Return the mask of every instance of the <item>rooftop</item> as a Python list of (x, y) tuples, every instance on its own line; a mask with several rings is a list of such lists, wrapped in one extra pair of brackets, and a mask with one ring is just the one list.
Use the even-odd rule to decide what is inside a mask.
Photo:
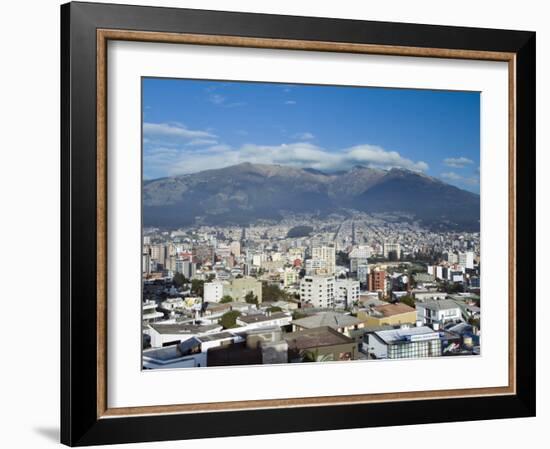
[(229, 332), (221, 332), (217, 333), (213, 333), (197, 337), (200, 342), (207, 342), (236, 337), (235, 336)]
[(374, 306), (373, 309), (381, 314), (385, 317), (389, 317), (397, 315), (406, 313), (415, 312), (415, 309), (403, 303), (395, 303), (391, 304), (387, 304)]
[(329, 312), (321, 312), (314, 315), (291, 321), (293, 322), (291, 323), (302, 328), (309, 329), (327, 326), (335, 329), (352, 326), (362, 323), (362, 321), (353, 316), (335, 312)]
[(325, 326), (316, 328), (303, 330), (284, 334), (283, 338), (287, 341), (289, 348), (299, 350), (326, 346), (330, 346), (350, 343), (354, 343), (354, 340), (340, 333), (328, 326)]
[(246, 343), (236, 343), (230, 345), (209, 349), (207, 353), (207, 366), (222, 366), (241, 365), (262, 364), (262, 354), (261, 349), (256, 348), (254, 349), (247, 348)]
[(158, 361), (162, 361), (164, 362), (180, 358), (185, 356), (189, 354), (193, 348), (200, 346), (200, 341), (194, 337), (193, 337), (181, 343), (176, 345), (172, 345), (161, 348), (151, 349), (143, 351), (143, 357), (146, 358)]
[(221, 330), (222, 326), (216, 324), (208, 325), (201, 325), (185, 323), (164, 324), (154, 323), (149, 326), (156, 331), (161, 334), (198, 334), (216, 330), (218, 329)]
[(459, 307), (456, 302), (450, 299), (441, 299), (439, 300), (428, 300), (423, 303), (418, 303), (423, 307), (433, 311), (444, 310), (455, 309)]
[(289, 317), (290, 315), (286, 313), (282, 312), (277, 312), (270, 315), (258, 314), (250, 315), (246, 315), (238, 317), (238, 320), (244, 322), (248, 324), (256, 323), (264, 321), (269, 321)]
[(419, 326), (421, 327), (401, 328), (390, 330), (384, 330), (373, 333), (387, 344), (392, 344), (411, 341), (439, 339), (439, 333), (426, 326)]

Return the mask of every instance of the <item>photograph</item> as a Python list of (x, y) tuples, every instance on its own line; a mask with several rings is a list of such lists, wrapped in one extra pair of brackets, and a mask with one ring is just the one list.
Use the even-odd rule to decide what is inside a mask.
[(398, 359), (418, 359), (481, 355), (480, 128), (480, 91), (442, 90), (152, 77), (141, 77), (142, 234), (141, 249), (142, 289), (142, 370), (281, 364), (350, 362), (375, 363)]
[[(536, 222), (537, 22), (519, 8), (497, 15), (463, 9), (432, 16), (434, 9), (387, 8), (385, 15), (364, 9), (324, 11), (255, 7), (230, 10), (101, 3), (73, 2), (62, 5), (56, 55), (60, 56), (60, 127), (45, 125), (60, 134), (60, 173), (60, 354), (57, 369), (45, 370), (60, 377), (59, 438), (64, 445), (75, 446), (195, 440), (199, 445), (264, 437), (278, 446), (299, 434), (308, 445), (319, 431), (322, 446), (334, 431), (366, 432), (380, 444), (407, 430), (400, 444), (424, 443), (425, 428), (442, 429), (433, 440), (447, 441), (451, 425), (487, 445), (497, 432), (471, 432), (476, 423), (518, 429), (502, 440), (515, 441), (527, 431), (517, 425), (537, 415), (537, 321), (544, 315), (536, 305)], [(52, 172), (24, 157), (26, 164), (51, 176)], [(33, 81), (24, 88), (56, 93)], [(52, 210), (50, 194), (40, 206)], [(28, 184), (33, 197), (42, 191)]]

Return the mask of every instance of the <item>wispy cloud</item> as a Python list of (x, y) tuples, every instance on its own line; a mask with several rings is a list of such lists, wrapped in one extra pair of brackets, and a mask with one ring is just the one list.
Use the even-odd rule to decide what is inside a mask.
[(398, 152), (388, 151), (381, 147), (365, 144), (342, 149), (337, 151), (331, 151), (308, 142), (294, 142), (277, 145), (261, 145), (250, 143), (237, 147), (233, 147), (226, 145), (215, 145), (190, 151), (182, 150), (176, 153), (162, 150), (157, 153), (147, 150), (145, 157), (148, 165), (154, 161), (155, 173), (160, 176), (186, 174), (216, 168), (220, 168), (245, 162), (286, 165), (301, 168), (312, 168), (329, 172), (340, 170), (347, 170), (356, 165), (361, 165), (385, 169), (399, 167), (421, 172), (428, 170), (428, 164), (422, 161), (413, 161), (402, 156)]
[(293, 137), (299, 140), (311, 140), (315, 138), (315, 137), (312, 133), (308, 132), (302, 132), (300, 133), (296, 133)]
[(445, 172), (440, 174), (440, 178), (448, 182), (459, 185), (474, 186), (479, 185), (479, 178), (472, 176), (463, 176), (454, 172)]
[(217, 144), (217, 140), (213, 139), (194, 139), (187, 143), (186, 146), (204, 146), (213, 145)]
[(208, 98), (209, 101), (214, 104), (219, 105), (223, 104), (226, 100), (226, 97), (222, 96), (224, 95), (216, 94), (210, 94)]
[(293, 100), (286, 100), (284, 103), (284, 104), (289, 105), (293, 105), (297, 104), (297, 102)]
[(469, 165), (473, 164), (473, 162), (471, 159), (464, 157), (458, 157), (456, 158), (445, 158), (443, 162), (446, 166), (454, 168), (463, 168)]
[(228, 101), (228, 97), (225, 96), (220, 94), (210, 94), (208, 97), (208, 101), (218, 106), (226, 108), (232, 108), (236, 107), (245, 106), (247, 102), (237, 101)]
[(157, 137), (186, 139), (207, 138), (215, 138), (216, 136), (209, 132), (201, 130), (193, 130), (188, 128), (181, 124), (171, 123), (143, 123), (143, 133), (145, 138)]

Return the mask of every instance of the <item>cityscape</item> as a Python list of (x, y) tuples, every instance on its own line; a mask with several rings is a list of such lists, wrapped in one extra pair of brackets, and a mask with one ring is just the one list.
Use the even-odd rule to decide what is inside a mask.
[[(321, 362), (367, 361), (479, 355), (481, 334), (479, 196), (479, 97), (477, 93), (423, 91), (185, 80), (144, 79), (142, 295), (142, 369), (164, 369)], [(314, 127), (312, 116), (335, 109), (342, 96), (350, 112), (365, 104), (375, 110), (370, 120), (368, 110), (361, 119), (341, 117), (345, 129), (337, 132)], [(386, 126), (390, 128), (420, 120), (416, 127), (403, 127), (403, 143), (383, 129), (389, 140), (366, 143), (361, 140)], [(418, 153), (408, 149), (419, 128), (435, 130), (420, 143)], [(275, 131), (255, 136), (251, 130), (277, 124), (280, 142), (290, 135), (288, 143), (273, 143)], [(419, 120), (417, 108), (425, 109), (427, 103), (433, 108)], [(456, 141), (468, 148), (458, 153)], [(340, 133), (339, 144), (330, 143)], [(266, 143), (252, 143), (258, 139), (271, 140)], [(452, 141), (448, 149), (441, 143)]]

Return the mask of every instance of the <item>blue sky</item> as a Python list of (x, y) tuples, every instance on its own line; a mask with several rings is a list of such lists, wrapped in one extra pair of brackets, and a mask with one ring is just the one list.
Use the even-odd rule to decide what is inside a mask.
[(478, 92), (462, 92), (332, 86), (317, 86), (286, 84), (143, 78), (143, 167), (145, 180), (228, 166), (243, 162), (272, 163), (318, 169), (328, 172), (348, 169), (357, 164), (385, 169), (397, 167), (420, 171), (472, 192), (479, 193), (480, 97)]

